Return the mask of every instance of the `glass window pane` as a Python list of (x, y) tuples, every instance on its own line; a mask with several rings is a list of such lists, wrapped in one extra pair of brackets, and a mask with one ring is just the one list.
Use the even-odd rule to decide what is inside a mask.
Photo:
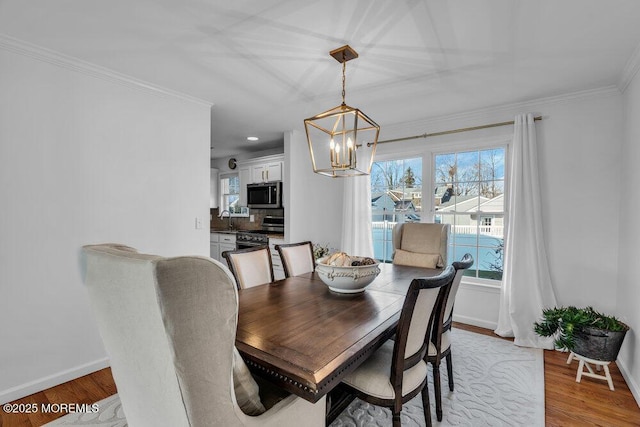
[(450, 262), (460, 260), (466, 252), (474, 256), (474, 265), (464, 275), (487, 279), (502, 280), (502, 259), (504, 246), (505, 188), (505, 147), (473, 151), (467, 151), (434, 156), (434, 177), (435, 187), (434, 194), (435, 222), (451, 224), (449, 255)]
[(480, 210), (484, 212), (504, 212), (504, 181), (482, 181), (480, 184), (480, 193), (482, 200), (482, 202)]
[[(483, 242), (484, 244), (493, 246), (482, 246), (478, 248), (479, 256), (479, 274), (484, 278), (497, 280), (501, 280), (503, 271), (504, 239), (493, 239), (493, 242)], [(490, 237), (485, 237), (486, 239)]]
[(479, 161), (479, 151), (473, 151), (471, 152), (466, 152), (458, 153), (456, 157), (456, 181), (460, 183), (468, 183), (477, 182), (479, 179), (479, 170), (480, 166)]
[(435, 156), (435, 181), (437, 186), (441, 186), (449, 183), (449, 184), (453, 183), (455, 176), (455, 156), (454, 152), (449, 154), (440, 154)]
[(480, 181), (478, 185), (480, 195), (487, 199), (492, 199), (504, 194), (504, 180), (494, 180), (492, 181)]
[(239, 200), (239, 188), (240, 190), (239, 175), (231, 175), (220, 178), (221, 200), (220, 213), (224, 210), (231, 210), (230, 208), (237, 207)]
[(238, 194), (239, 194), (240, 190), (239, 178), (240, 177), (236, 176), (235, 177), (231, 177), (229, 180), (229, 193)]
[(371, 178), (372, 234), (374, 246), (374, 254), (377, 259), (390, 262), (392, 254), (392, 246), (391, 231), (394, 225), (399, 222), (417, 222), (421, 221), (422, 201), (422, 158), (417, 158), (375, 162), (372, 167)]
[(474, 185), (467, 188), (460, 194), (454, 197), (454, 203), (452, 206), (452, 210), (459, 213), (474, 212), (478, 211), (480, 203), (486, 199), (479, 197), (479, 190), (476, 182)]
[(498, 180), (496, 179), (504, 180), (505, 175), (505, 152), (504, 148), (497, 148), (495, 149), (484, 150), (480, 152), (480, 179), (483, 180)]

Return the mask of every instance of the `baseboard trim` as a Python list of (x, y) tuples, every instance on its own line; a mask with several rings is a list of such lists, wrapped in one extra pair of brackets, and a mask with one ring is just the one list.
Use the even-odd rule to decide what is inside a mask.
[(635, 400), (640, 408), (640, 388), (631, 375), (625, 365), (624, 361), (620, 359), (616, 360), (616, 364), (620, 371)]
[(104, 358), (79, 366), (42, 378), (5, 390), (0, 391), (0, 404), (8, 403), (13, 401), (35, 393), (58, 385), (110, 366), (108, 358)]
[(466, 324), (483, 328), (493, 330), (497, 327), (497, 323), (490, 321), (482, 319), (475, 318), (467, 316), (453, 314), (453, 321)]

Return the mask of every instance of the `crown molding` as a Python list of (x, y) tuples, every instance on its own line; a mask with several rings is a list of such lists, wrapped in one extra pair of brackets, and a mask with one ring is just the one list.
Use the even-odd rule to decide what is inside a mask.
[[(435, 132), (438, 125), (442, 125), (443, 122), (474, 122), (480, 120), (485, 120), (489, 117), (502, 117), (507, 116), (506, 120), (512, 119), (514, 111), (525, 111), (535, 109), (544, 106), (573, 102), (585, 99), (600, 98), (611, 96), (619, 96), (621, 92), (617, 85), (612, 85), (603, 87), (579, 91), (520, 102), (500, 105), (491, 106), (470, 111), (426, 118), (417, 120), (391, 124), (384, 126), (385, 130), (389, 130), (391, 134), (398, 130), (416, 127), (432, 127)], [(539, 111), (534, 111), (537, 113), (543, 113)]]
[(618, 88), (622, 94), (637, 74), (640, 69), (640, 45), (639, 43), (629, 59), (625, 65), (621, 74), (620, 79), (618, 83)]
[(0, 49), (19, 54), (24, 56), (96, 78), (157, 95), (167, 96), (185, 101), (202, 105), (210, 108), (214, 103), (176, 91), (158, 86), (112, 70), (82, 60), (77, 58), (14, 38), (5, 34), (0, 34)]

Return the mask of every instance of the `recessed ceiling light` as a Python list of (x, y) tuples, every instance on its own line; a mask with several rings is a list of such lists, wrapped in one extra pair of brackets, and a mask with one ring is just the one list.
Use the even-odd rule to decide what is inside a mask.
[(247, 140), (250, 141), (258, 141), (259, 139), (259, 138), (254, 136), (251, 136), (247, 137)]

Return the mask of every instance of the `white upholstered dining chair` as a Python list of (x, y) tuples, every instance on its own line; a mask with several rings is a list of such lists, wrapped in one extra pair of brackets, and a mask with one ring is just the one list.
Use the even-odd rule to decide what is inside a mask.
[(455, 274), (453, 266), (449, 266), (437, 276), (413, 279), (407, 292), (396, 331), (395, 340), (388, 340), (372, 355), (342, 381), (347, 390), (359, 398), (372, 404), (391, 408), (393, 427), (399, 427), (402, 405), (421, 392), (426, 426), (431, 426), (431, 421), (427, 380), (427, 368), (426, 357), (434, 310), (444, 294), (444, 290), (453, 280)]
[(398, 223), (393, 227), (392, 234), (392, 241), (394, 250), (393, 255), (393, 264), (430, 268), (444, 268), (447, 264), (447, 259), (448, 241), (450, 229), (450, 224), (416, 223)]
[(255, 247), (222, 252), (222, 255), (227, 261), (228, 266), (236, 280), (238, 289), (244, 289), (272, 282), (274, 281), (274, 274), (270, 250), (268, 246), (259, 246)]
[(287, 244), (276, 245), (275, 248), (278, 252), (282, 261), (284, 269), (285, 277), (294, 276), (315, 271), (315, 262), (313, 252), (313, 244), (309, 241), (304, 242)]
[(139, 253), (124, 245), (106, 244), (84, 246), (85, 281), (100, 333), (110, 360), (111, 368), (128, 426), (136, 427), (173, 426), (177, 427), (234, 426), (297, 426), (302, 418), (306, 425), (325, 426), (325, 398), (314, 405), (291, 394), (265, 410), (261, 402), (256, 385), (235, 347), (238, 307), (238, 295), (235, 283), (228, 269), (220, 263), (207, 257), (188, 256), (169, 258)]
[(442, 357), (446, 358), (447, 371), (448, 375), (448, 383), (450, 391), (454, 391), (454, 386), (452, 356), (452, 344), (451, 335), (452, 317), (455, 300), (464, 271), (473, 266), (474, 260), (470, 253), (466, 253), (460, 261), (453, 262), (452, 265), (455, 271), (455, 275), (453, 280), (445, 291), (445, 295), (436, 313), (432, 330), (428, 351), (427, 361), (432, 364), (433, 368), (434, 393), (436, 401), (436, 414), (438, 421), (441, 421), (443, 416), (442, 408), (440, 372), (439, 368)]

